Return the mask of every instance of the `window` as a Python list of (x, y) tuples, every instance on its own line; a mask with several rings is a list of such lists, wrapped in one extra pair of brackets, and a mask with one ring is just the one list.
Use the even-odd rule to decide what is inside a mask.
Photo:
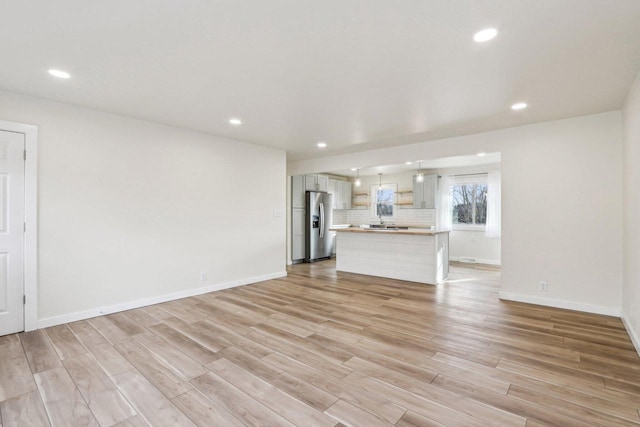
[(371, 185), (371, 193), (374, 200), (372, 202), (372, 215), (376, 217), (386, 218), (390, 217), (394, 217), (395, 212), (394, 208), (396, 195), (397, 185), (395, 184), (382, 184), (381, 189), (379, 185)]
[(476, 183), (456, 184), (452, 186), (452, 192), (451, 196), (452, 204), (452, 224), (464, 227), (469, 226), (475, 226), (482, 229), (486, 225), (487, 203), (487, 183), (474, 182)]

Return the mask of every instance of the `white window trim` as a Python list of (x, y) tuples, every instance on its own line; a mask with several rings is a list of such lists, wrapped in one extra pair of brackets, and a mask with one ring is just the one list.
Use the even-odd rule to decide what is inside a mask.
[[(451, 193), (454, 186), (462, 185), (466, 185), (483, 184), (487, 185), (488, 181), (488, 177), (485, 172), (482, 174), (465, 176), (457, 177), (452, 177), (450, 191)], [(460, 224), (452, 223), (452, 231), (486, 231), (486, 224)], [(453, 203), (453, 198), (450, 198), (450, 203)]]
[(482, 224), (452, 224), (452, 230), (457, 231), (485, 231), (486, 229), (486, 225)]

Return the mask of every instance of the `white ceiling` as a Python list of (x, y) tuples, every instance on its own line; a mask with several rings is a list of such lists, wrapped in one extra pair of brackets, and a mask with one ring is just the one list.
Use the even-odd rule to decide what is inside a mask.
[[(245, 0), (111, 0), (97, 3), (84, 0), (3, 1), (0, 30), (0, 88), (288, 150), (289, 159), (309, 158), (477, 132), (622, 108), (629, 86), (640, 67), (640, 0), (631, 0)], [(473, 32), (493, 25), (501, 32), (495, 40), (481, 45), (472, 41)], [(46, 74), (49, 68), (60, 68), (73, 74), (70, 80), (57, 80)], [(508, 106), (520, 99), (529, 103), (529, 109), (514, 113)], [(245, 124), (234, 128), (226, 122), (232, 117), (241, 117)], [(319, 151), (314, 145), (325, 140), (329, 147)]]

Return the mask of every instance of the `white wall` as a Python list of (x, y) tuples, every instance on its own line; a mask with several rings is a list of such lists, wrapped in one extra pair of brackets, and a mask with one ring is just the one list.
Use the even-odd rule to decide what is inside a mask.
[(454, 229), (450, 234), (449, 245), (449, 258), (453, 261), (459, 261), (464, 258), (474, 258), (476, 263), (500, 265), (501, 261), (501, 240), (498, 238), (489, 238), (485, 236), (485, 230), (458, 230)]
[[(99, 313), (99, 307), (125, 307), (133, 302), (194, 293), (198, 288), (248, 282), (285, 274), (285, 231), (286, 157), (282, 151), (35, 98), (0, 92), (0, 120), (37, 125), (39, 129), (39, 316), (41, 326)], [(207, 272), (207, 281), (200, 281), (200, 272)], [(274, 210), (282, 214), (275, 218)]]
[(640, 227), (639, 223), (640, 215), (640, 81), (640, 73), (639, 73), (629, 93), (623, 112), (624, 162), (624, 272), (623, 299), (623, 318), (638, 351), (640, 354)]
[[(502, 276), (501, 297), (587, 311), (619, 315), (621, 307), (622, 267), (622, 227), (621, 223), (622, 199), (622, 113), (617, 111), (607, 113), (549, 122), (460, 137), (289, 163), (288, 174), (312, 173), (321, 171), (347, 169), (355, 165), (398, 164), (409, 158), (433, 159), (484, 152), (502, 154)], [(540, 280), (548, 281), (549, 292), (540, 292), (537, 285)]]

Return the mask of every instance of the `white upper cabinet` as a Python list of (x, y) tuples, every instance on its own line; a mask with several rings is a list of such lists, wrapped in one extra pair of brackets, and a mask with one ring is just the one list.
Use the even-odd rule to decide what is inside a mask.
[(322, 191), (329, 192), (329, 178), (327, 175), (312, 174), (304, 176), (305, 184), (305, 191)]
[(342, 200), (341, 198), (342, 205), (342, 209), (351, 209), (352, 207), (352, 183), (349, 181), (341, 181), (341, 186)]
[(292, 176), (291, 186), (292, 198), (292, 207), (305, 209), (305, 177), (301, 175), (297, 176)]
[(329, 177), (325, 175), (317, 175), (317, 191), (323, 191), (328, 192), (329, 190)]
[(333, 196), (333, 209), (351, 209), (352, 204), (351, 203), (352, 195), (351, 182), (339, 180), (331, 179), (329, 181), (329, 191)]
[(332, 209), (339, 209), (340, 204), (341, 205), (339, 188), (340, 182), (339, 180), (331, 179), (329, 179), (329, 193), (333, 195), (333, 202)]
[(421, 183), (417, 181), (417, 176), (413, 176), (413, 204), (414, 208), (418, 208), (435, 209), (435, 205), (437, 189), (437, 175), (424, 175), (424, 179)]
[(306, 175), (304, 176), (305, 188), (304, 186), (305, 191), (316, 191), (318, 190), (317, 185), (317, 175)]

